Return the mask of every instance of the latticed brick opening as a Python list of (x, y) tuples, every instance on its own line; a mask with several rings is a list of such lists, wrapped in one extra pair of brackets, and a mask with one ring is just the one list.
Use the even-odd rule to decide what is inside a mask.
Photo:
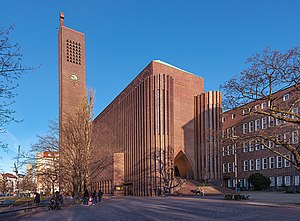
[(66, 53), (67, 51), (66, 61), (69, 62), (76, 64), (81, 65), (81, 44), (78, 42), (73, 41), (69, 39), (67, 39), (66, 42)]

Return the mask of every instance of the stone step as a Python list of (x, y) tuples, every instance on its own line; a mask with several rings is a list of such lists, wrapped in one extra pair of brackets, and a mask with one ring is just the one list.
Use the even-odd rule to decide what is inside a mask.
[(196, 190), (198, 186), (201, 186), (201, 189), (204, 191), (205, 195), (218, 195), (229, 194), (233, 194), (234, 192), (235, 191), (226, 187), (218, 186), (204, 186), (200, 185), (200, 182), (194, 181), (187, 181), (186, 183), (181, 186), (181, 188), (174, 192), (174, 195), (183, 195), (187, 196), (190, 195), (194, 195), (196, 194), (190, 191), (192, 190)]

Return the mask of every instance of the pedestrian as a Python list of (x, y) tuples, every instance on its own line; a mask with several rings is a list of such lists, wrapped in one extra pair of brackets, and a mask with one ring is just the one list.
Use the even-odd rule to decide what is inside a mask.
[(91, 194), (88, 200), (88, 206), (93, 205), (95, 205), (94, 202), (93, 196)]
[(86, 205), (88, 204), (89, 196), (88, 190), (86, 189), (85, 188), (83, 199), (83, 204)]
[(55, 194), (54, 199), (55, 197), (56, 208), (57, 210), (60, 209), (60, 195), (59, 191), (56, 191)]
[(99, 189), (98, 194), (99, 201), (100, 203), (103, 195), (103, 192)]
[(204, 191), (199, 185), (196, 190), (196, 195), (198, 195), (202, 194), (203, 197), (204, 195)]
[(40, 204), (40, 194), (37, 192), (35, 192), (35, 196), (34, 203), (39, 204)]
[(97, 195), (96, 190), (94, 190), (92, 195), (93, 199), (93, 204), (96, 204), (97, 202)]

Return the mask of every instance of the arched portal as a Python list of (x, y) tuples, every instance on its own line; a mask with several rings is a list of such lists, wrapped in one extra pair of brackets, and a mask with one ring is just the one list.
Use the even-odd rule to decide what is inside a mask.
[(174, 160), (174, 166), (175, 176), (178, 176), (182, 178), (189, 179), (193, 179), (194, 177), (193, 171), (190, 163), (188, 159), (185, 154), (181, 151), (177, 154), (177, 155)]

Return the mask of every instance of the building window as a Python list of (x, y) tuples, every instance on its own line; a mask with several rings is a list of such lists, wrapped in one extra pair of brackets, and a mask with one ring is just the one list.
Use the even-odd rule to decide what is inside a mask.
[(226, 132), (227, 131), (226, 137), (227, 135), (227, 138), (231, 136), (231, 128), (227, 128)]
[(292, 119), (297, 119), (298, 117), (298, 107), (294, 108), (292, 110), (293, 116), (292, 114)]
[(286, 144), (290, 144), (290, 134), (288, 133), (284, 133), (283, 137), (284, 141)]
[(273, 169), (275, 165), (274, 164), (274, 157), (269, 157), (269, 169)]
[(244, 187), (243, 183), (243, 179), (238, 179), (238, 184), (239, 182), (240, 187)]
[(230, 178), (227, 182), (228, 187), (232, 187), (232, 183), (231, 185), (232, 182)]
[(268, 118), (269, 123), (269, 127), (271, 127), (275, 126), (275, 124), (274, 117), (270, 116)]
[(231, 173), (232, 171), (231, 163), (228, 163), (227, 167), (228, 165), (228, 173)]
[(247, 123), (244, 123), (243, 126), (243, 134), (246, 134), (247, 133), (247, 129), (248, 127)]
[[(276, 121), (275, 119), (276, 126), (282, 124), (282, 120), (281, 120), (277, 118), (276, 117)], [(276, 115), (280, 118), (281, 117), (281, 113), (277, 113)]]
[(222, 138), (225, 138), (226, 132), (225, 134), (225, 130), (222, 130)]
[(258, 120), (255, 120), (255, 131), (258, 131), (260, 128), (260, 119), (256, 119)]
[(267, 127), (267, 117), (263, 117), (265, 118), (262, 118), (262, 123), (261, 127), (262, 129), (266, 129)]
[(275, 177), (269, 177), (270, 181), (271, 181), (270, 186), (275, 186)]
[(284, 96), (283, 94), (283, 101), (287, 101), (289, 98), (289, 94), (285, 94)]
[(283, 140), (282, 138), (282, 135), (280, 134), (279, 133), (276, 137), (276, 142), (279, 144), (276, 144), (276, 147), (279, 147), (280, 146), (280, 142), (281, 144)]
[(282, 176), (278, 176), (280, 177), (277, 177), (277, 186), (282, 186)]
[(258, 111), (260, 106), (261, 105), (255, 105), (254, 108), (255, 111)]
[(285, 183), (284, 181), (285, 185), (286, 186), (290, 186), (290, 176), (285, 176)]
[(252, 141), (249, 141), (249, 152), (255, 151), (254, 150), (254, 140), (250, 140)]
[(261, 149), (261, 145), (259, 141), (257, 139), (255, 142), (255, 150), (260, 150)]
[[(290, 161), (286, 159), (284, 159), (284, 167), (290, 167)], [(289, 159), (290, 159), (290, 155), (286, 155), (285, 157)]]
[(223, 156), (225, 156), (227, 151), (226, 148), (227, 147), (223, 147)]
[(231, 155), (231, 146), (229, 146), (231, 145), (227, 146), (227, 155)]
[(226, 167), (226, 163), (223, 163), (223, 173), (226, 173), (227, 169)]
[(243, 109), (242, 114), (243, 116), (247, 114), (248, 114), (249, 110), (250, 109)]
[(292, 144), (298, 144), (299, 139), (298, 130), (296, 130), (292, 132)]
[(256, 159), (256, 170), (260, 170), (261, 169), (260, 160), (261, 159)]
[(278, 168), (282, 168), (282, 157), (280, 156), (275, 157), (277, 158), (277, 165), (276, 163), (277, 167)]
[(224, 117), (222, 117), (222, 122), (225, 122), (226, 118)]
[(250, 160), (250, 171), (253, 171), (254, 169), (254, 160), (252, 160), (254, 159)]
[(274, 148), (275, 144), (273, 141), (269, 141), (269, 148)]
[(247, 189), (248, 185), (248, 179), (246, 177), (244, 180), (244, 187), (246, 187)]
[(243, 153), (249, 152), (248, 151), (248, 144), (249, 143), (245, 142), (243, 144)]
[(248, 171), (248, 161), (246, 159), (244, 162), (244, 171)]
[(267, 169), (267, 158), (262, 158), (262, 169)]
[(236, 135), (236, 127), (234, 125), (231, 129), (232, 133), (232, 137), (235, 137)]
[(232, 146), (232, 153), (234, 156), (236, 149), (236, 145), (234, 143)]
[(267, 106), (266, 102), (265, 102), (261, 104), (261, 109), (265, 109)]
[(234, 112), (231, 116), (233, 120), (236, 116), (236, 115)]
[(253, 132), (254, 130), (254, 123), (255, 122), (251, 121), (249, 123), (249, 132)]
[(299, 176), (298, 175), (294, 177), (294, 184), (295, 186), (299, 186)]

